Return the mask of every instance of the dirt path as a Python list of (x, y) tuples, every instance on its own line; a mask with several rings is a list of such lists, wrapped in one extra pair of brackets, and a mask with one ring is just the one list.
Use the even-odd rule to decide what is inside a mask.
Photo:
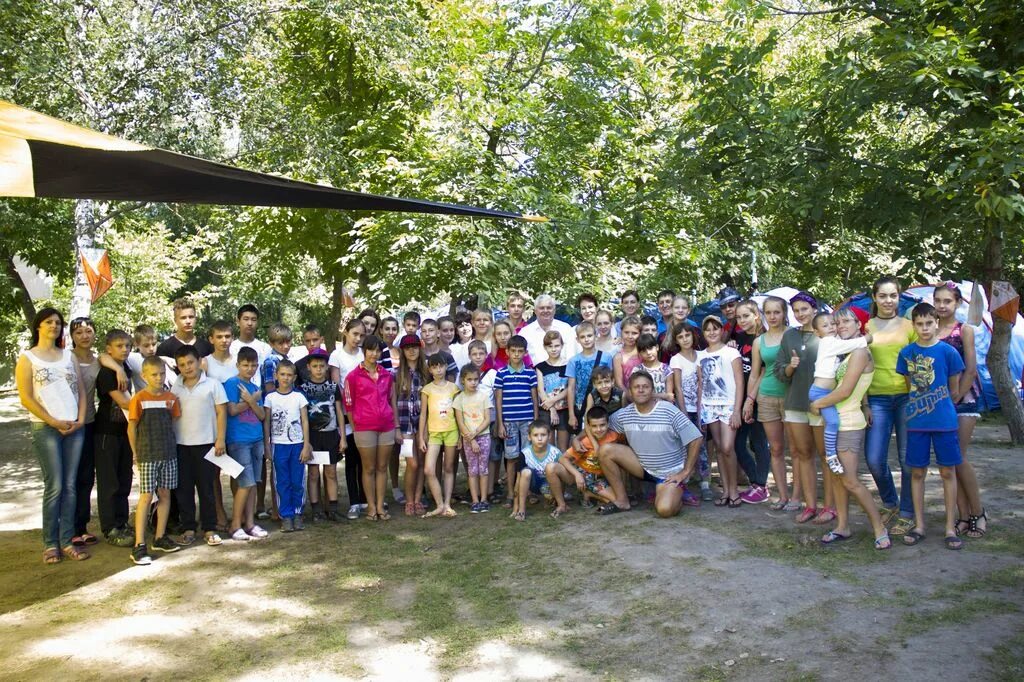
[(496, 514), (459, 517), (449, 522), (399, 518), (388, 523), (350, 522), (286, 536), (276, 533), (257, 546), (196, 547), (162, 559), (149, 567), (130, 567), (126, 550), (99, 545), (91, 561), (44, 568), (39, 559), (39, 481), (21, 414), (8, 395), (0, 400), (0, 563), (4, 579), (0, 586), (0, 679), (144, 678), (487, 680), (502, 679), (744, 680), (785, 679), (1022, 679), (1024, 675), (1024, 460), (1007, 444), (1003, 427), (979, 426), (972, 455), (993, 520), (989, 536), (956, 553), (943, 549), (940, 534), (941, 487), (936, 476), (928, 478), (930, 535), (922, 546), (875, 553), (863, 514), (853, 512), (855, 540), (824, 550), (817, 541), (822, 529), (796, 526), (787, 516), (761, 508), (686, 510), (680, 520), (657, 520), (648, 509), (601, 519), (577, 509), (556, 522), (537, 509), (523, 525)]

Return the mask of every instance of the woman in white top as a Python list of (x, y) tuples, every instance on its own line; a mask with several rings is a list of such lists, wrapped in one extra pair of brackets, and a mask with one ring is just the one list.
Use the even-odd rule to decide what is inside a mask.
[(43, 519), (44, 563), (51, 564), (59, 562), (63, 556), (73, 560), (82, 560), (91, 557), (87, 551), (72, 544), (76, 495), (75, 488), (83, 438), (86, 404), (80, 397), (84, 395), (84, 388), (76, 361), (71, 352), (58, 346), (64, 332), (64, 320), (60, 312), (48, 307), (39, 311), (33, 321), (31, 332), (31, 347), (19, 356), (15, 372), (20, 401), (29, 412), (33, 444), (44, 479)]
[(94, 439), (94, 425), (96, 414), (96, 381), (101, 366), (93, 349), (96, 338), (95, 324), (89, 317), (79, 317), (71, 320), (69, 327), (72, 344), (72, 352), (78, 364), (78, 371), (84, 387), (85, 413), (85, 420), (83, 428), (83, 439), (76, 481), (76, 507), (75, 511), (73, 545), (80, 546), (95, 544), (97, 537), (87, 532), (87, 526), (91, 516), (91, 497), (96, 477)]

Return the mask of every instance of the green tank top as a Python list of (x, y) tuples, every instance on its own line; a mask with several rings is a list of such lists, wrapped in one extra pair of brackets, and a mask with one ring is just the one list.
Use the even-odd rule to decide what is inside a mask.
[(774, 397), (785, 397), (785, 385), (776, 378), (774, 370), (778, 355), (781, 343), (771, 346), (765, 344), (766, 335), (762, 334), (758, 339), (760, 358), (765, 367), (765, 370), (761, 380), (759, 391), (759, 395)]

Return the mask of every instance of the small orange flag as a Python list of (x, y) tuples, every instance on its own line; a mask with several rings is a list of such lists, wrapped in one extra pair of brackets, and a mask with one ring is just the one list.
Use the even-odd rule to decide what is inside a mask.
[(1005, 281), (993, 281), (991, 286), (990, 311), (993, 316), (1006, 320), (1011, 325), (1015, 324), (1019, 308), (1020, 297), (1010, 283)]
[(93, 304), (98, 300), (110, 289), (113, 284), (111, 266), (106, 249), (81, 249), (83, 269), (90, 287), (92, 296)]

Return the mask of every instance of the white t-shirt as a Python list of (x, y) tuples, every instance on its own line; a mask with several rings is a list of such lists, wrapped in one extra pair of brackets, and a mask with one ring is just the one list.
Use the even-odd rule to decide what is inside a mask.
[(449, 346), (449, 350), (454, 360), (459, 371), (461, 371), (461, 368), (470, 362), (468, 351), (468, 342), (466, 343), (453, 343)]
[(724, 346), (718, 350), (713, 352), (709, 350), (705, 351), (698, 361), (701, 369), (701, 374), (703, 394), (701, 403), (705, 405), (730, 406), (735, 404), (736, 390), (735, 379), (732, 362), (741, 357), (736, 349), (728, 346)]
[(182, 445), (200, 445), (213, 444), (216, 440), (217, 427), (216, 412), (216, 405), (226, 404), (228, 401), (222, 384), (202, 373), (198, 382), (192, 388), (185, 386), (183, 378), (179, 375), (172, 386), (170, 391), (180, 399), (181, 417), (173, 422), (177, 444)]
[(204, 358), (207, 364), (206, 372), (210, 378), (222, 383), (238, 374), (236, 356), (230, 357), (226, 362), (221, 363), (212, 354)]
[(818, 342), (818, 349), (814, 369), (814, 378), (835, 379), (837, 369), (840, 363), (838, 356), (848, 354), (854, 350), (867, 347), (867, 341), (866, 337), (861, 336), (850, 339), (842, 339), (836, 336), (822, 337)]
[[(60, 359), (52, 362), (40, 359), (30, 349), (22, 352), (31, 364), (32, 372), (32, 395), (46, 410), (55, 419), (63, 421), (76, 421), (78, 417), (78, 364), (71, 351), (64, 348)], [(29, 413), (30, 421), (43, 422), (33, 414)]]
[(704, 351), (696, 351), (696, 356), (693, 362), (677, 353), (671, 357), (669, 365), (672, 370), (680, 370), (680, 376), (681, 390), (683, 395), (686, 412), (696, 412), (698, 403), (697, 384), (699, 363)]
[(548, 330), (544, 330), (536, 320), (530, 323), (518, 333), (527, 340), (529, 356), (536, 362), (549, 357), (542, 343), (547, 331), (558, 331), (563, 339), (563, 345), (560, 357), (562, 361), (566, 362), (578, 353), (575, 333), (573, 327), (557, 319), (553, 319)]
[(275, 391), (267, 395), (264, 400), (264, 407), (270, 412), (270, 436), (272, 444), (300, 444), (304, 442), (303, 438), (301, 418), (302, 410), (309, 404), (305, 396), (297, 391), (293, 390), (286, 394)]
[(246, 347), (256, 350), (258, 357), (258, 367), (262, 368), (264, 362), (270, 354), (272, 350), (269, 344), (259, 339), (254, 339), (249, 342), (244, 342), (236, 338), (232, 342), (229, 348), (229, 352), (233, 358), (237, 358), (238, 352), (241, 348)]
[(338, 383), (340, 387), (344, 384), (347, 374), (360, 364), (363, 359), (363, 354), (362, 349), (358, 349), (353, 355), (344, 350), (343, 344), (339, 344), (335, 351), (332, 352), (329, 358), (328, 363), (330, 367), (335, 367), (339, 369), (339, 378)]

